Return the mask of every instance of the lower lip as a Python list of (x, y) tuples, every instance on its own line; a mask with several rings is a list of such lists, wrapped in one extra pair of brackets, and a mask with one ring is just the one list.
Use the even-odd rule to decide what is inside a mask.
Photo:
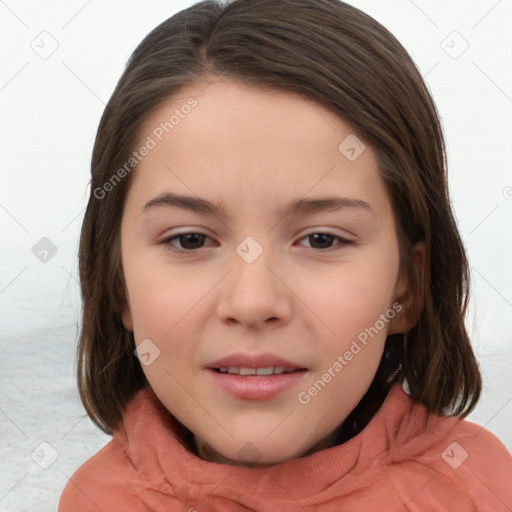
[(307, 370), (300, 370), (290, 373), (276, 374), (269, 376), (242, 376), (234, 374), (221, 373), (211, 369), (207, 369), (216, 384), (224, 391), (238, 398), (250, 400), (264, 400), (272, 398), (289, 389), (296, 385), (304, 379)]

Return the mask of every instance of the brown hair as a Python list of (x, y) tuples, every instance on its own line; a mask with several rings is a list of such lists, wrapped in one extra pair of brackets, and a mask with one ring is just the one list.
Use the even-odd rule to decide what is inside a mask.
[[(133, 52), (100, 121), (92, 155), (91, 172), (91, 192), (81, 231), (79, 262), (83, 315), (78, 348), (78, 385), (82, 402), (91, 419), (104, 431), (111, 434), (133, 394), (148, 384), (134, 352), (134, 334), (125, 329), (120, 316), (126, 303), (120, 249), (120, 225), (130, 174), (104, 191), (115, 172), (127, 162), (140, 136), (141, 125), (162, 103), (188, 85), (219, 76), (300, 94), (327, 107), (352, 126), (355, 133), (374, 149), (395, 212), (400, 248), (400, 270), (408, 276), (414, 293), (411, 306), (417, 320), (406, 334), (391, 334), (387, 338), (381, 363), (367, 393), (344, 423), (343, 440), (360, 431), (382, 403), (392, 384), (407, 380), (412, 400), (423, 403), (430, 411), (465, 416), (475, 407), (481, 393), (481, 377), (464, 323), (469, 293), (469, 273), (465, 252), (451, 208), (447, 186), (445, 145), (436, 107), (418, 69), (397, 39), (374, 19), (340, 0), (236, 0), (228, 5), (206, 0), (174, 15), (155, 28)], [(413, 245), (423, 240), (427, 250), (423, 277), (413, 263)]]

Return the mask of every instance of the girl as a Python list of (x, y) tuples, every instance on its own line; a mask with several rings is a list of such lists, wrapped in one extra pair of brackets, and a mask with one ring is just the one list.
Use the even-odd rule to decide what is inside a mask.
[(468, 297), (468, 264), (451, 208), (447, 188), (445, 146), (436, 108), (418, 70), (397, 40), (375, 20), (339, 0), (236, 0), (228, 5), (206, 0), (175, 15), (153, 30), (134, 52), (103, 114), (93, 151), (91, 193), (81, 233), (80, 255), (83, 319), (78, 351), (78, 385), (87, 414), (114, 439), (77, 470), (63, 489), (59, 511), (260, 511), (505, 511), (511, 508), (512, 459), (501, 442), (485, 429), (464, 419), (474, 408), (481, 393), (481, 378), (464, 323)]

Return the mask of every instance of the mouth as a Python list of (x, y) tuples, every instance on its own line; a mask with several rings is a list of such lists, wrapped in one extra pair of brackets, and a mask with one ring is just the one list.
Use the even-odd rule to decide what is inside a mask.
[(265, 400), (270, 399), (296, 386), (303, 381), (309, 369), (272, 354), (249, 355), (245, 354), (235, 354), (208, 364), (205, 368), (210, 376), (214, 385), (224, 392), (239, 399), (250, 400)]
[(298, 370), (307, 370), (306, 367), (292, 362), (279, 356), (269, 353), (254, 354), (240, 353), (236, 353), (206, 364), (206, 368), (222, 373), (245, 375), (269, 375), (287, 373), (291, 373)]
[(302, 371), (306, 371), (306, 368), (282, 367), (270, 367), (250, 368), (248, 367), (225, 366), (217, 368), (209, 368), (218, 373), (234, 375), (247, 376), (263, 376), (280, 375), (284, 373), (290, 373)]

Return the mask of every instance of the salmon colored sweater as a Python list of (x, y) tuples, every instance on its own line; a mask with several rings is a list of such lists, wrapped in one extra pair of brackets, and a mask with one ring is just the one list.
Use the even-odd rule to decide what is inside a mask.
[(150, 389), (140, 390), (127, 405), (122, 426), (114, 432), (113, 439), (76, 471), (68, 482), (60, 498), (58, 512), (145, 512), (149, 511), (184, 512), (340, 512), (421, 512), (425, 511), (446, 512), (504, 512), (512, 510), (512, 458), (499, 439), (483, 427), (463, 419), (430, 414), (423, 405), (414, 403), (399, 384), (394, 384), (381, 407), (361, 432), (343, 444), (266, 468), (257, 469), (213, 463), (203, 460), (187, 447), (184, 428), (166, 409)]

